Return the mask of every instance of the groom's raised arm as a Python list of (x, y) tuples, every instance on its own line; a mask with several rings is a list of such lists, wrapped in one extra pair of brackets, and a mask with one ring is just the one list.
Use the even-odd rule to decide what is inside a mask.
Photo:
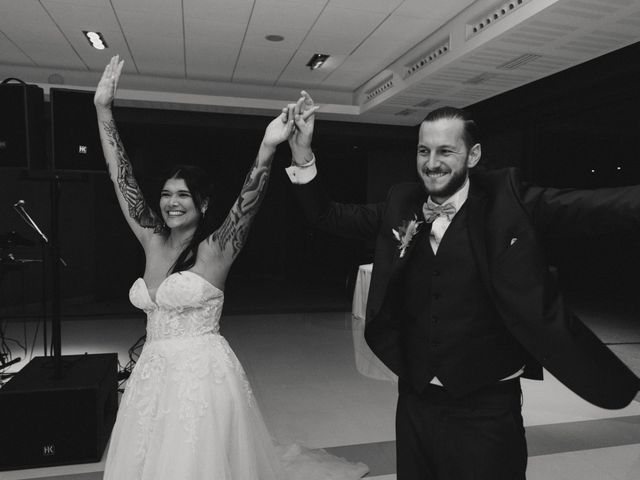
[(316, 160), (311, 147), (315, 118), (315, 112), (318, 108), (307, 92), (303, 91), (294, 109), (296, 129), (289, 139), (292, 155), (292, 165), (285, 169), (293, 185), (293, 190), (309, 224), (313, 227), (335, 234), (354, 238), (367, 239), (375, 237), (379, 228), (384, 204), (343, 204), (331, 201), (318, 178)]

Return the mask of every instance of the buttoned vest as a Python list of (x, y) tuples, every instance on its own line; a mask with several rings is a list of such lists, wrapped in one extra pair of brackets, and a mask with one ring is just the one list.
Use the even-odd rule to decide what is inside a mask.
[(401, 316), (401, 338), (409, 380), (415, 390), (421, 391), (435, 375), (453, 395), (460, 396), (495, 382), (518, 371), (525, 363), (525, 351), (504, 326), (481, 279), (471, 248), (468, 229), (466, 208), (463, 206), (453, 219), (443, 238), (435, 256), (429, 242), (430, 223), (413, 239), (416, 243), (413, 247), (398, 293)]

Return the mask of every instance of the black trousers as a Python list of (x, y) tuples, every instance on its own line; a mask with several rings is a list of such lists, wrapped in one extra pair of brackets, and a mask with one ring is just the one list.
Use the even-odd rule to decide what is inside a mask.
[(527, 448), (521, 412), (521, 391), (519, 378), (485, 387), (462, 398), (454, 398), (442, 387), (430, 384), (423, 392), (417, 393), (404, 382), (400, 381), (396, 421), (397, 480), (524, 480), (527, 462)]

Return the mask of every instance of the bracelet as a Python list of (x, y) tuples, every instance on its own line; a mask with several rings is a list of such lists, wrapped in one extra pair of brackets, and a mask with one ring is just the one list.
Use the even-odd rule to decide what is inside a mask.
[(313, 166), (315, 163), (315, 156), (312, 152), (312, 159), (306, 163), (302, 165), (298, 165), (292, 160), (292, 165), (290, 166), (294, 166), (300, 168), (307, 168)]

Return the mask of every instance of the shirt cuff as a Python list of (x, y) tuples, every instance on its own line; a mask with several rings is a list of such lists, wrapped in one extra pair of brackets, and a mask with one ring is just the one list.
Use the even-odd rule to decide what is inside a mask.
[(301, 166), (295, 165), (285, 168), (285, 170), (290, 180), (294, 184), (304, 184), (308, 183), (316, 177), (317, 173), (317, 169), (315, 165), (315, 155), (311, 161)]

